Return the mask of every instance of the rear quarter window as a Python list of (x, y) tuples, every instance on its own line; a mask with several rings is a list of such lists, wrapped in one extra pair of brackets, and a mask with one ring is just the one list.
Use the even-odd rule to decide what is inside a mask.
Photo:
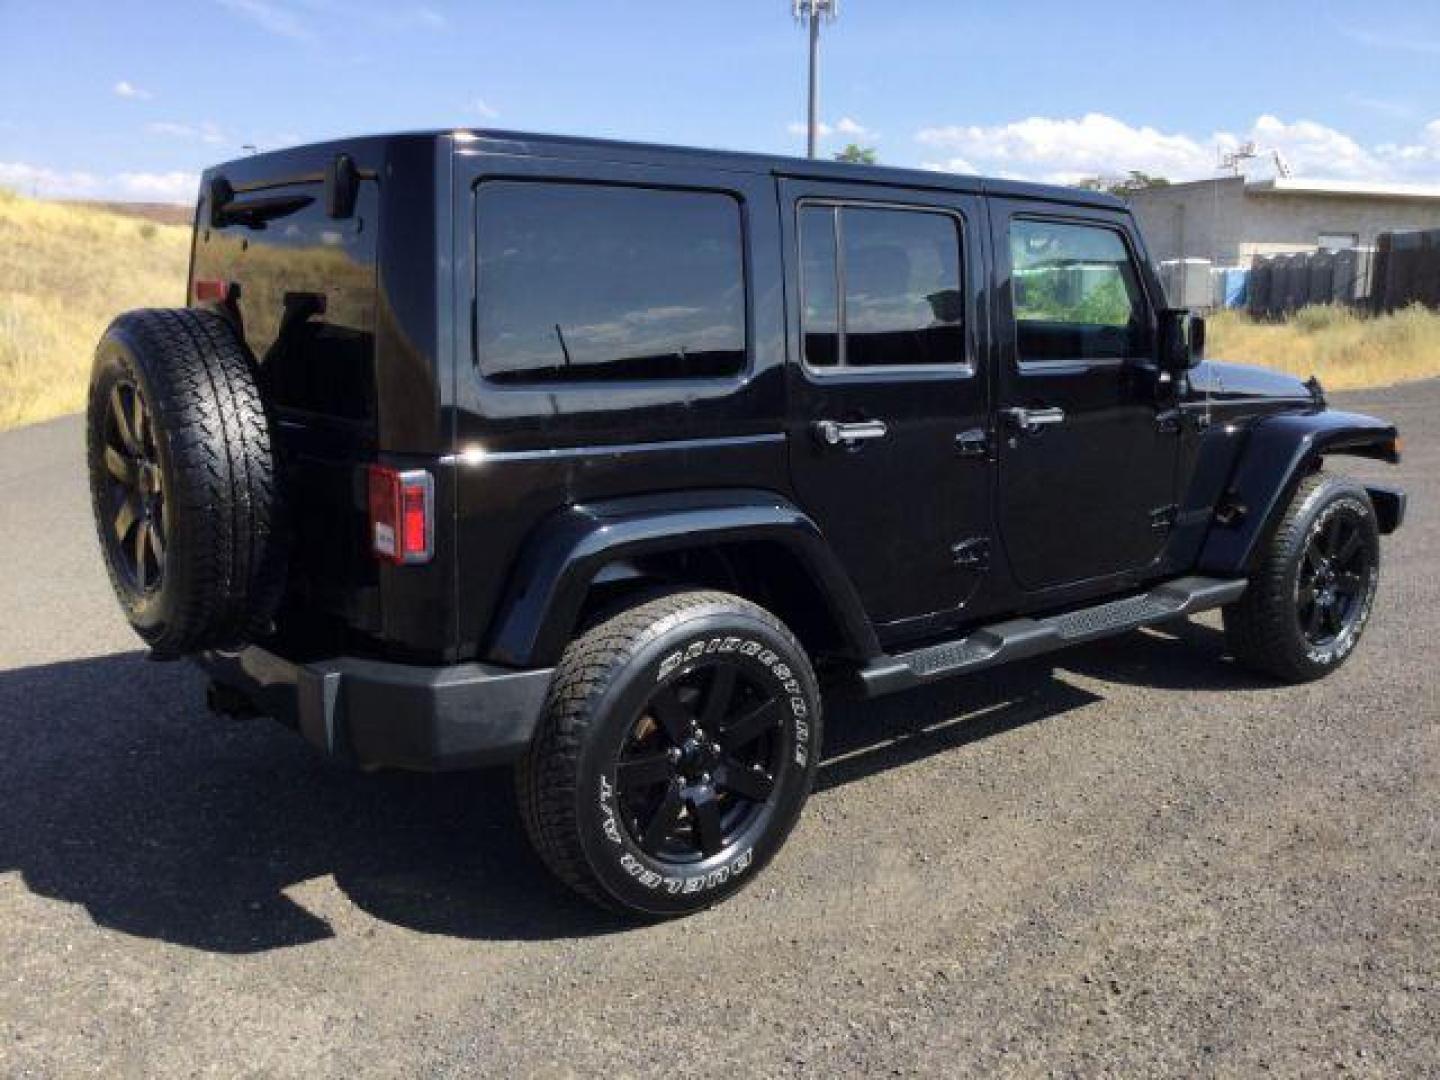
[(722, 193), (552, 182), (486, 181), (478, 187), (476, 343), (480, 370), (488, 380), (513, 384), (700, 378), (732, 375), (744, 370), (747, 355), (743, 223), (739, 201)]

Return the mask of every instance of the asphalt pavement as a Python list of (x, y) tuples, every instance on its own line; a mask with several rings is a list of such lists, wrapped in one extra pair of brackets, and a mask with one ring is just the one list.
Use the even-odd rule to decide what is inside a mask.
[(1244, 673), (1227, 660), (1214, 617), (1120, 638), (879, 702), (833, 706), (817, 790), (787, 847), (753, 887), (712, 913), (640, 929), (597, 913), (552, 882), (526, 847), (504, 775), (358, 775), (327, 764), (292, 734), (266, 721), (219, 721), (203, 710), (203, 680), (185, 664), (148, 663), (112, 600), (92, 534), (75, 417), (0, 436), (0, 1076), (464, 1075), (755, 1076), (912, 1075), (1440, 1075), (1440, 381), (1336, 397), (1335, 405), (1395, 418), (1408, 450), (1402, 467), (1340, 458), (1341, 470), (1403, 484), (1411, 493), (1410, 521), (1385, 547), (1378, 611), (1354, 659), (1326, 682), (1288, 689)]

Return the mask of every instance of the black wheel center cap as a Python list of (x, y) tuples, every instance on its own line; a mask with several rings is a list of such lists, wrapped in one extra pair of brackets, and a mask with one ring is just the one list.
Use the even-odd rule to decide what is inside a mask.
[(718, 761), (718, 756), (711, 745), (691, 736), (680, 746), (681, 754), (679, 763), (680, 771), (688, 778), (694, 779), (707, 772), (712, 771)]

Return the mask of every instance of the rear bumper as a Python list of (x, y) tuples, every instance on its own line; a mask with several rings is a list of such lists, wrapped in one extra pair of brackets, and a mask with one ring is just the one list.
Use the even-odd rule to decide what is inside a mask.
[(552, 669), (517, 670), (476, 663), (439, 667), (426, 667), (343, 657), (301, 664), (253, 646), (233, 653), (208, 652), (195, 660), (216, 681), (245, 695), (259, 712), (294, 724), (307, 740), (328, 755), (366, 768), (389, 767), (433, 771), (499, 764), (516, 760), (528, 747), (548, 689)]

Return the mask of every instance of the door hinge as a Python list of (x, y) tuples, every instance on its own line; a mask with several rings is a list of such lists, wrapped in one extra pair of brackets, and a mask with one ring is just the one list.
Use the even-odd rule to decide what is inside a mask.
[(971, 538), (955, 544), (951, 547), (954, 564), (960, 567), (981, 572), (989, 570), (991, 545), (988, 538)]
[(1174, 526), (1178, 518), (1179, 510), (1178, 505), (1172, 504), (1150, 510), (1150, 527), (1157, 531), (1168, 531)]

